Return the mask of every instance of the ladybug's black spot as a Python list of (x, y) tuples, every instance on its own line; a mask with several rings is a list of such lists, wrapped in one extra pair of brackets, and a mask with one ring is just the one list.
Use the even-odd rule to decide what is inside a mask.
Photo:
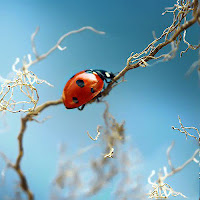
[(94, 93), (95, 92), (93, 88), (91, 88), (91, 92)]
[(76, 81), (76, 83), (79, 87), (83, 88), (81, 87), (84, 87), (85, 83), (84, 85), (84, 81), (79, 79), (79, 80)]
[(79, 103), (78, 99), (75, 97), (72, 98), (72, 99), (74, 103), (77, 103), (75, 104)]

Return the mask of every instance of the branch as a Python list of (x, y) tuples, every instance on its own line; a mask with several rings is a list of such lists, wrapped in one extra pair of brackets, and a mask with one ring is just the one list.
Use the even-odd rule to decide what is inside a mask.
[(2, 153), (0, 153), (0, 156), (4, 159), (8, 166), (14, 169), (19, 177), (20, 181), (20, 185), (22, 189), (27, 195), (29, 200), (33, 200), (34, 198), (34, 197), (29, 187), (26, 177), (21, 169), (21, 163), (24, 153), (23, 142), (24, 134), (26, 130), (28, 121), (33, 121), (35, 116), (36, 116), (39, 114), (48, 107), (58, 105), (62, 103), (62, 99), (58, 99), (60, 100), (50, 101), (48, 101), (41, 105), (37, 107), (36, 108), (33, 112), (30, 112), (23, 117), (21, 119), (21, 127), (20, 131), (18, 135), (18, 155), (14, 164), (9, 161), (6, 156)]
[(175, 196), (181, 195), (182, 197), (186, 198), (186, 196), (179, 192), (174, 191), (172, 187), (169, 184), (165, 183), (165, 181), (168, 177), (172, 176), (182, 170), (190, 163), (193, 161), (197, 161), (195, 157), (199, 153), (199, 149), (197, 149), (191, 157), (184, 163), (181, 166), (174, 168), (169, 154), (172, 149), (174, 145), (174, 142), (172, 142), (172, 144), (168, 147), (167, 151), (168, 163), (171, 169), (171, 172), (168, 173), (166, 167), (163, 167), (164, 175), (163, 174), (160, 170), (158, 174), (158, 179), (155, 181), (154, 182), (151, 180), (152, 178), (155, 174), (155, 170), (154, 169), (148, 178), (148, 183), (152, 185), (153, 190), (149, 192), (149, 198), (161, 199), (165, 199), (169, 197), (170, 195)]
[(174, 140), (171, 145), (168, 147), (167, 152), (168, 163), (172, 171), (174, 170), (174, 168), (171, 161), (170, 153), (174, 145)]
[(197, 149), (191, 157), (184, 163), (180, 166), (176, 168), (173, 169), (170, 173), (166, 174), (163, 178), (163, 180), (175, 174), (180, 171), (187, 166), (190, 162), (194, 161), (194, 160), (196, 156), (199, 152), (199, 149)]
[(101, 31), (99, 31), (90, 26), (86, 26), (81, 28), (80, 29), (71, 31), (67, 33), (60, 37), (56, 44), (50, 49), (45, 53), (39, 56), (37, 52), (36, 47), (34, 41), (35, 37), (39, 30), (39, 28), (37, 27), (35, 32), (33, 33), (31, 38), (32, 46), (32, 50), (36, 58), (36, 59), (30, 62), (26, 65), (23, 67), (27, 69), (31, 66), (46, 58), (48, 56), (58, 48), (59, 50), (63, 50), (67, 48), (65, 47), (63, 48), (60, 46), (63, 40), (67, 37), (71, 35), (79, 33), (85, 30), (90, 30), (98, 34), (105, 34), (105, 32)]
[[(176, 5), (175, 3), (176, 8), (172, 11), (166, 11), (164, 14), (167, 12), (173, 12), (174, 16), (174, 19), (172, 25), (167, 28), (163, 31), (163, 33), (159, 38), (155, 38), (154, 41), (149, 44), (142, 52), (134, 54), (132, 53), (130, 57), (127, 59), (127, 63), (123, 70), (116, 75), (112, 81), (106, 88), (102, 93), (103, 97), (109, 94), (109, 93), (112, 89), (114, 84), (130, 70), (133, 69), (140, 67), (140, 66), (145, 67), (149, 64), (146, 63), (151, 60), (155, 60), (164, 59), (161, 61), (166, 61), (174, 57), (176, 51), (177, 51), (179, 43), (181, 42), (181, 33), (185, 32), (184, 33), (183, 42), (185, 42), (188, 46), (188, 48), (196, 50), (196, 49), (200, 47), (200, 43), (196, 46), (190, 45), (190, 44), (186, 42), (185, 38), (186, 34), (185, 30), (186, 30), (194, 24), (200, 19), (200, 10), (198, 2), (198, 0), (194, 0), (193, 2), (187, 1), (186, 1), (185, 5), (179, 5), (179, 1), (178, 0)], [(169, 44), (172, 44), (172, 50), (166, 54), (161, 54), (160, 56), (156, 57), (155, 56), (159, 51)], [(190, 11), (193, 11), (193, 18), (187, 22), (186, 17)], [(155, 44), (159, 41), (164, 38), (165, 37), (164, 41), (159, 43), (156, 47)], [(184, 18), (185, 22), (181, 25), (181, 23)], [(175, 14), (178, 9), (179, 11), (177, 15)]]

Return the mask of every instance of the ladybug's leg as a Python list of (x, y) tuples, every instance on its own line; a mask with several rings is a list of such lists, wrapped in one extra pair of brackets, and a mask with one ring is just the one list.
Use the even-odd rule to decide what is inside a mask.
[(101, 96), (101, 91), (96, 97), (97, 102), (100, 102), (100, 99), (99, 99), (102, 95)]
[(109, 79), (105, 79), (105, 81), (108, 85), (111, 81), (112, 83), (112, 80), (110, 81), (107, 80)]
[(84, 103), (82, 106), (78, 107), (78, 110), (82, 111), (84, 109), (85, 105)]
[[(110, 79), (112, 80), (105, 79), (105, 82), (108, 84), (112, 82), (114, 80)], [(115, 81), (116, 83), (118, 82), (116, 81)]]

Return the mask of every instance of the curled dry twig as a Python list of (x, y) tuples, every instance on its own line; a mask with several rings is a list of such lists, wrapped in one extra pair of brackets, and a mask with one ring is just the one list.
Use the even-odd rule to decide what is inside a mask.
[(88, 137), (94, 141), (96, 141), (97, 140), (100, 134), (100, 133), (99, 129), (101, 128), (104, 133), (103, 135), (103, 139), (106, 145), (106, 153), (104, 154), (104, 158), (113, 158), (114, 150), (114, 146), (117, 145), (119, 144), (117, 143), (124, 141), (124, 122), (120, 123), (118, 123), (115, 119), (109, 112), (109, 106), (107, 102), (106, 101), (102, 101), (106, 106), (103, 116), (105, 125), (106, 125), (105, 128), (101, 127), (102, 126), (97, 126), (97, 134), (95, 138), (93, 138), (87, 131)]
[[(178, 116), (179, 122), (181, 126), (179, 127), (181, 128), (177, 128), (173, 126), (172, 127), (173, 130), (177, 130), (181, 133), (184, 133), (186, 137), (186, 140), (188, 136), (195, 138), (200, 144), (200, 134), (199, 130), (195, 127), (186, 127), (182, 125), (184, 124), (182, 124), (180, 116)], [(197, 136), (194, 135), (188, 132), (187, 130), (195, 130), (197, 134)]]
[(94, 141), (96, 141), (100, 135), (101, 134), (100, 131), (100, 126), (97, 126), (97, 135), (95, 137), (94, 139), (91, 135), (90, 135), (88, 131), (87, 132), (88, 137)]
[[(35, 84), (40, 84), (45, 83), (50, 86), (52, 86), (51, 84), (44, 80), (39, 79), (32, 71), (18, 69), (18, 71), (15, 66), (19, 63), (19, 59), (17, 59), (12, 68), (15, 73), (15, 77), (11, 80), (4, 79), (3, 84), (1, 84), (0, 99), (0, 111), (6, 111), (14, 113), (23, 112), (29, 112), (33, 111), (36, 107), (39, 100), (39, 95), (37, 90), (35, 86)], [(28, 108), (22, 108), (21, 105), (25, 106), (27, 104)]]

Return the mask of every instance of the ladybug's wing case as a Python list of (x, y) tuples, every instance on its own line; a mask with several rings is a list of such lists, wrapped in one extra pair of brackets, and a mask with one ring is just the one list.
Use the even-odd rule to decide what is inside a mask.
[(72, 108), (76, 108), (84, 104), (85, 104), (91, 100), (99, 94), (103, 88), (104, 83), (102, 79), (94, 72), (95, 73), (88, 73), (84, 71), (81, 71), (71, 78), (66, 84), (63, 91), (63, 95), (62, 96), (65, 107), (69, 109)]

